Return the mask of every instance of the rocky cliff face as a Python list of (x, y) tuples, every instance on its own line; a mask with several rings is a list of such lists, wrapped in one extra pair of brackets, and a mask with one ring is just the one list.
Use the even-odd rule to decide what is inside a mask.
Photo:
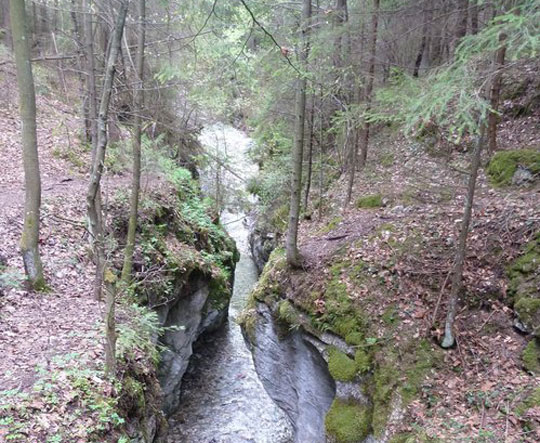
[[(376, 338), (375, 330), (370, 330), (369, 320), (361, 310), (350, 304), (346, 284), (336, 281), (325, 282), (327, 299), (322, 302), (318, 292), (314, 291), (314, 281), (299, 270), (297, 274), (287, 268), (283, 251), (277, 250), (273, 252), (248, 305), (241, 318), (244, 335), (251, 349), (258, 374), (270, 397), (286, 412), (294, 426), (296, 442), (388, 442), (403, 419), (404, 408), (417, 394), (423, 379), (438, 359), (436, 349), (425, 340), (410, 339), (402, 343)], [(343, 269), (356, 274), (359, 268), (352, 269), (348, 261), (337, 255), (331, 272), (320, 272), (327, 277), (342, 278)], [(389, 315), (387, 321), (391, 330), (393, 321)], [(312, 312), (307, 309), (308, 303), (314, 308)]]
[(216, 293), (210, 276), (194, 271), (185, 284), (176, 289), (176, 293), (169, 303), (157, 309), (160, 320), (166, 331), (160, 342), (165, 348), (161, 355), (161, 361), (159, 371), (159, 378), (164, 397), (163, 406), (164, 411), (169, 414), (175, 411), (179, 404), (182, 378), (188, 366), (192, 351), (193, 345), (202, 334), (215, 330), (222, 326), (227, 317), (228, 307), (228, 299), (222, 300), (220, 304), (215, 304), (216, 297), (228, 296)]
[[(227, 318), (228, 308), (232, 292), (235, 265), (239, 258), (234, 242), (216, 222), (196, 203), (186, 202), (186, 195), (157, 193), (143, 199), (140, 217), (140, 230), (137, 249), (134, 258), (134, 269), (138, 278), (133, 295), (138, 305), (157, 314), (157, 324), (146, 350), (149, 355), (143, 355), (129, 363), (120, 395), (120, 408), (126, 418), (127, 431), (131, 441), (150, 443), (166, 441), (166, 415), (173, 413), (179, 404), (183, 376), (188, 366), (194, 344), (201, 336), (222, 326)], [(123, 216), (127, 213), (119, 204), (114, 233), (121, 243), (126, 230), (127, 222)], [(183, 207), (191, 216), (186, 217), (178, 207)], [(161, 352), (158, 360), (157, 355), (157, 344)], [(121, 269), (121, 261), (115, 265)]]
[(275, 322), (269, 307), (262, 303), (258, 303), (254, 313), (252, 328), (245, 336), (252, 351), (256, 370), (268, 394), (289, 417), (293, 425), (295, 433), (295, 442), (325, 443), (324, 419), (335, 395), (335, 383), (328, 370), (327, 364), (320, 351), (323, 343), (301, 330), (286, 331)]

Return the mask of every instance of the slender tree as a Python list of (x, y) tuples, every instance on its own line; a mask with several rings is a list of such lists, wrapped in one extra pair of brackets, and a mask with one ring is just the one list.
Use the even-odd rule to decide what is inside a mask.
[(30, 285), (35, 289), (42, 289), (45, 285), (42, 264), (39, 252), (40, 211), (41, 199), (41, 186), (36, 127), (36, 102), (29, 44), (30, 40), (28, 31), (25, 4), (25, 0), (10, 0), (10, 12), (19, 94), (19, 102), (22, 127), (23, 163), (24, 167), (25, 187), (24, 226), (20, 245), (26, 274)]
[(88, 110), (88, 117), (90, 128), (90, 139), (92, 143), (92, 163), (96, 153), (97, 137), (97, 97), (95, 64), (94, 45), (94, 33), (92, 19), (92, 0), (82, 0), (83, 16), (83, 27), (84, 42), (83, 47), (85, 59), (86, 89), (86, 98)]
[(97, 299), (101, 299), (102, 287), (106, 285), (106, 308), (105, 312), (106, 334), (106, 369), (107, 373), (114, 375), (116, 362), (115, 357), (115, 342), (116, 342), (114, 313), (115, 299), (114, 276), (106, 266), (104, 226), (99, 203), (100, 185), (104, 167), (105, 155), (108, 139), (107, 124), (109, 112), (109, 107), (118, 56), (120, 52), (122, 37), (129, 4), (129, 0), (121, 0), (118, 15), (112, 35), (110, 44), (110, 48), (106, 64), (105, 74), (97, 121), (97, 137), (96, 150), (91, 171), (91, 178), (86, 197), (87, 203), (87, 211), (93, 239), (94, 259), (96, 263), (96, 274), (94, 284), (94, 294)]
[(445, 334), (441, 345), (445, 348), (453, 347), (455, 340), (453, 330), (459, 296), (462, 289), (463, 281), (463, 271), (467, 247), (467, 242), (471, 219), (478, 172), (481, 161), (481, 154), (485, 140), (484, 136), (485, 132), (485, 124), (482, 123), (473, 155), (472, 161), (469, 174), (467, 194), (463, 217), (460, 230), (459, 239), (454, 264), (451, 283), (451, 289), (445, 325)]
[[(297, 241), (302, 185), (302, 167), (305, 123), (306, 95), (306, 72), (301, 72), (296, 81), (296, 94), (294, 139), (292, 157), (292, 171), (288, 228), (286, 243), (286, 249), (287, 261), (290, 266), (296, 267), (300, 266), (301, 262)], [(299, 53), (299, 58), (301, 69), (307, 71), (307, 66), (309, 43), (309, 29), (312, 12), (311, 0), (303, 0), (301, 31), (301, 47)]]
[(507, 37), (504, 33), (499, 36), (500, 46), (496, 52), (494, 62), (494, 74), (491, 82), (490, 99), (490, 103), (491, 111), (488, 117), (488, 129), (487, 133), (488, 139), (488, 152), (491, 154), (497, 150), (497, 129), (499, 117), (498, 113), (497, 113), (499, 105), (501, 88), (502, 75), (502, 71), (504, 67), (506, 52), (506, 46), (504, 42)]
[[(379, 16), (380, 0), (373, 0), (373, 4), (372, 21), (369, 51), (370, 55), (369, 68), (368, 72), (364, 97), (367, 113), (371, 108), (371, 104), (375, 75), (376, 52), (377, 46)], [(360, 137), (360, 167), (364, 167), (367, 159), (368, 146), (369, 142), (370, 126), (370, 122), (365, 122), (362, 129)]]
[(138, 0), (138, 39), (137, 43), (136, 68), (137, 84), (135, 87), (134, 98), (135, 120), (134, 125), (133, 148), (133, 168), (132, 183), (130, 205), (130, 214), (127, 237), (124, 261), (122, 272), (122, 282), (128, 283), (131, 276), (133, 261), (133, 255), (135, 247), (135, 240), (137, 225), (141, 171), (141, 150), (142, 128), (142, 115), (144, 107), (144, 58), (145, 48), (146, 18), (146, 0)]

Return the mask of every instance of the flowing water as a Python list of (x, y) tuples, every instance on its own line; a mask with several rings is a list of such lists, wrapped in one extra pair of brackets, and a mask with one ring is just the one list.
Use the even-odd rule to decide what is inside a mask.
[[(223, 213), (222, 222), (242, 253), (236, 268), (233, 294), (229, 311), (229, 320), (222, 330), (199, 341), (196, 346), (183, 382), (180, 410), (170, 419), (169, 442), (202, 443), (284, 443), (292, 441), (291, 425), (283, 413), (268, 396), (256, 374), (251, 355), (244, 342), (240, 329), (235, 320), (245, 305), (248, 296), (258, 277), (254, 263), (250, 256), (247, 239), (248, 233), (242, 213), (231, 212)], [(201, 142), (211, 148), (215, 148), (217, 144), (226, 148), (230, 166), (236, 175), (229, 178), (229, 187), (243, 187), (243, 181), (240, 177), (247, 178), (254, 168), (245, 156), (251, 140), (235, 128), (215, 124), (203, 132)]]

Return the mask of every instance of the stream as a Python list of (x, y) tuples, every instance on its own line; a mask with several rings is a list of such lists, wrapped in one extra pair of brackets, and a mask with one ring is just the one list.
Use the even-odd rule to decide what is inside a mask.
[[(256, 374), (251, 355), (243, 339), (240, 328), (235, 320), (244, 307), (250, 292), (258, 279), (256, 267), (250, 255), (244, 214), (235, 210), (230, 202), (230, 208), (222, 214), (221, 220), (231, 237), (235, 240), (241, 256), (236, 268), (233, 294), (229, 310), (229, 320), (222, 330), (200, 340), (196, 345), (183, 381), (180, 408), (170, 419), (169, 442), (198, 443), (287, 443), (292, 441), (292, 428), (286, 416), (268, 396)], [(246, 156), (251, 140), (243, 133), (229, 126), (216, 124), (204, 130), (200, 138), (202, 144), (208, 149), (224, 151), (235, 174), (228, 173), (227, 184), (230, 189), (241, 190), (254, 167)], [(225, 176), (225, 171), (217, 171)]]

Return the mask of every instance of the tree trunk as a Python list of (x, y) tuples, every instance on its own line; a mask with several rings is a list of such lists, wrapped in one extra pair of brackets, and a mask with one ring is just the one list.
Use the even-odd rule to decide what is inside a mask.
[(311, 187), (312, 180), (313, 158), (313, 150), (314, 128), (315, 100), (315, 95), (312, 95), (311, 103), (310, 116), (309, 130), (308, 151), (308, 168), (306, 180), (306, 186), (304, 198), (304, 210), (307, 211), (308, 204)]
[(457, 0), (458, 13), (458, 17), (456, 26), (455, 39), (454, 50), (458, 45), (461, 39), (466, 36), (467, 30), (468, 18), (469, 0)]
[(88, 102), (88, 96), (85, 90), (86, 79), (85, 76), (83, 62), (85, 44), (83, 40), (83, 34), (81, 31), (81, 21), (77, 11), (79, 8), (79, 3), (75, 0), (71, 0), (71, 17), (73, 25), (73, 37), (77, 46), (77, 75), (79, 79), (79, 89), (81, 96), (81, 113), (83, 117), (84, 125), (84, 134), (86, 143), (91, 143), (91, 121), (89, 115)]
[(1, 24), (3, 29), (3, 35), (0, 35), (3, 39), (4, 43), (7, 47), (11, 49), (13, 48), (12, 44), (11, 25), (9, 9), (9, 0), (0, 0), (0, 6), (2, 18)]
[(476, 34), (478, 33), (479, 27), (479, 13), (478, 0), (472, 0), (472, 3), (470, 7), (471, 27), (471, 34), (475, 35)]
[(482, 123), (480, 135), (478, 137), (472, 161), (468, 184), (467, 198), (464, 210), (463, 220), (461, 226), (459, 240), (455, 258), (451, 285), (451, 289), (445, 327), (445, 333), (443, 341), (441, 345), (445, 348), (453, 347), (455, 341), (453, 328), (456, 315), (459, 296), (462, 288), (462, 277), (466, 253), (467, 241), (472, 214), (472, 209), (478, 172), (481, 160), (481, 154), (484, 142), (485, 127)]
[(432, 14), (432, 6), (430, 1), (424, 8), (425, 9), (423, 21), (422, 34), (421, 42), (415, 62), (413, 73), (413, 77), (418, 77), (421, 65), (424, 58), (425, 51), (428, 44), (428, 35)]
[(497, 127), (499, 118), (498, 111), (500, 96), (502, 76), (502, 71), (505, 62), (506, 48), (504, 42), (506, 39), (506, 34), (501, 34), (499, 37), (500, 48), (496, 51), (494, 63), (494, 74), (491, 85), (490, 96), (490, 103), (491, 111), (488, 116), (488, 152), (491, 156), (497, 149)]
[(120, 49), (122, 35), (129, 2), (123, 0), (121, 4), (112, 38), (108, 59), (106, 63), (106, 69), (97, 122), (98, 128), (96, 150), (91, 172), (91, 178), (87, 194), (87, 210), (91, 231), (93, 235), (94, 258), (96, 262), (96, 277), (94, 287), (94, 294), (97, 299), (101, 299), (101, 295), (105, 268), (104, 230), (99, 202), (100, 184), (104, 166), (105, 153), (108, 140), (107, 135), (107, 125), (110, 101), (115, 71), (115, 67)]
[[(378, 28), (378, 23), (380, 0), (373, 0), (372, 26), (370, 44), (370, 56), (369, 69), (365, 93), (366, 112), (369, 112), (371, 108), (372, 93), (374, 82), (375, 70), (376, 52)], [(361, 154), (360, 159), (360, 167), (364, 167), (367, 159), (368, 146), (369, 140), (370, 126), (369, 122), (365, 122), (360, 138), (360, 150)]]
[(33, 289), (39, 290), (45, 287), (42, 265), (39, 253), (39, 236), (40, 220), (41, 188), (36, 125), (36, 103), (29, 42), (25, 4), (24, 0), (10, 0), (10, 12), (19, 94), (19, 102), (22, 130), (23, 161), (25, 182), (24, 224), (20, 246), (23, 258), (24, 266), (29, 283)]
[[(301, 260), (297, 245), (298, 229), (302, 183), (302, 168), (304, 137), (306, 93), (306, 78), (304, 73), (301, 73), (296, 81), (295, 131), (292, 158), (292, 170), (289, 217), (287, 237), (286, 242), (286, 252), (288, 264), (293, 267), (297, 267), (301, 265)], [(307, 70), (307, 66), (309, 43), (309, 28), (312, 8), (311, 4), (311, 0), (303, 0), (301, 31), (302, 37), (300, 52), (299, 57), (301, 69)]]
[(122, 282), (125, 284), (129, 282), (132, 270), (138, 212), (141, 171), (141, 149), (142, 127), (142, 115), (144, 107), (144, 61), (145, 47), (146, 17), (146, 0), (138, 0), (138, 34), (136, 64), (137, 85), (135, 86), (134, 99), (135, 121), (133, 145), (133, 169), (132, 184), (130, 204), (130, 214), (127, 237), (124, 261), (122, 272)]
[(85, 44), (83, 45), (86, 64), (85, 68), (86, 72), (86, 81), (88, 109), (88, 115), (90, 130), (90, 139), (92, 143), (92, 163), (95, 156), (97, 140), (97, 95), (95, 71), (94, 45), (93, 43), (94, 35), (92, 23), (92, 0), (82, 0), (83, 10), (83, 32)]
[(324, 103), (323, 96), (323, 89), (320, 85), (319, 92), (319, 194), (318, 213), (318, 217), (319, 221), (322, 220), (323, 210), (323, 203), (324, 181), (324, 172), (323, 153), (325, 137), (324, 130), (323, 107)]

